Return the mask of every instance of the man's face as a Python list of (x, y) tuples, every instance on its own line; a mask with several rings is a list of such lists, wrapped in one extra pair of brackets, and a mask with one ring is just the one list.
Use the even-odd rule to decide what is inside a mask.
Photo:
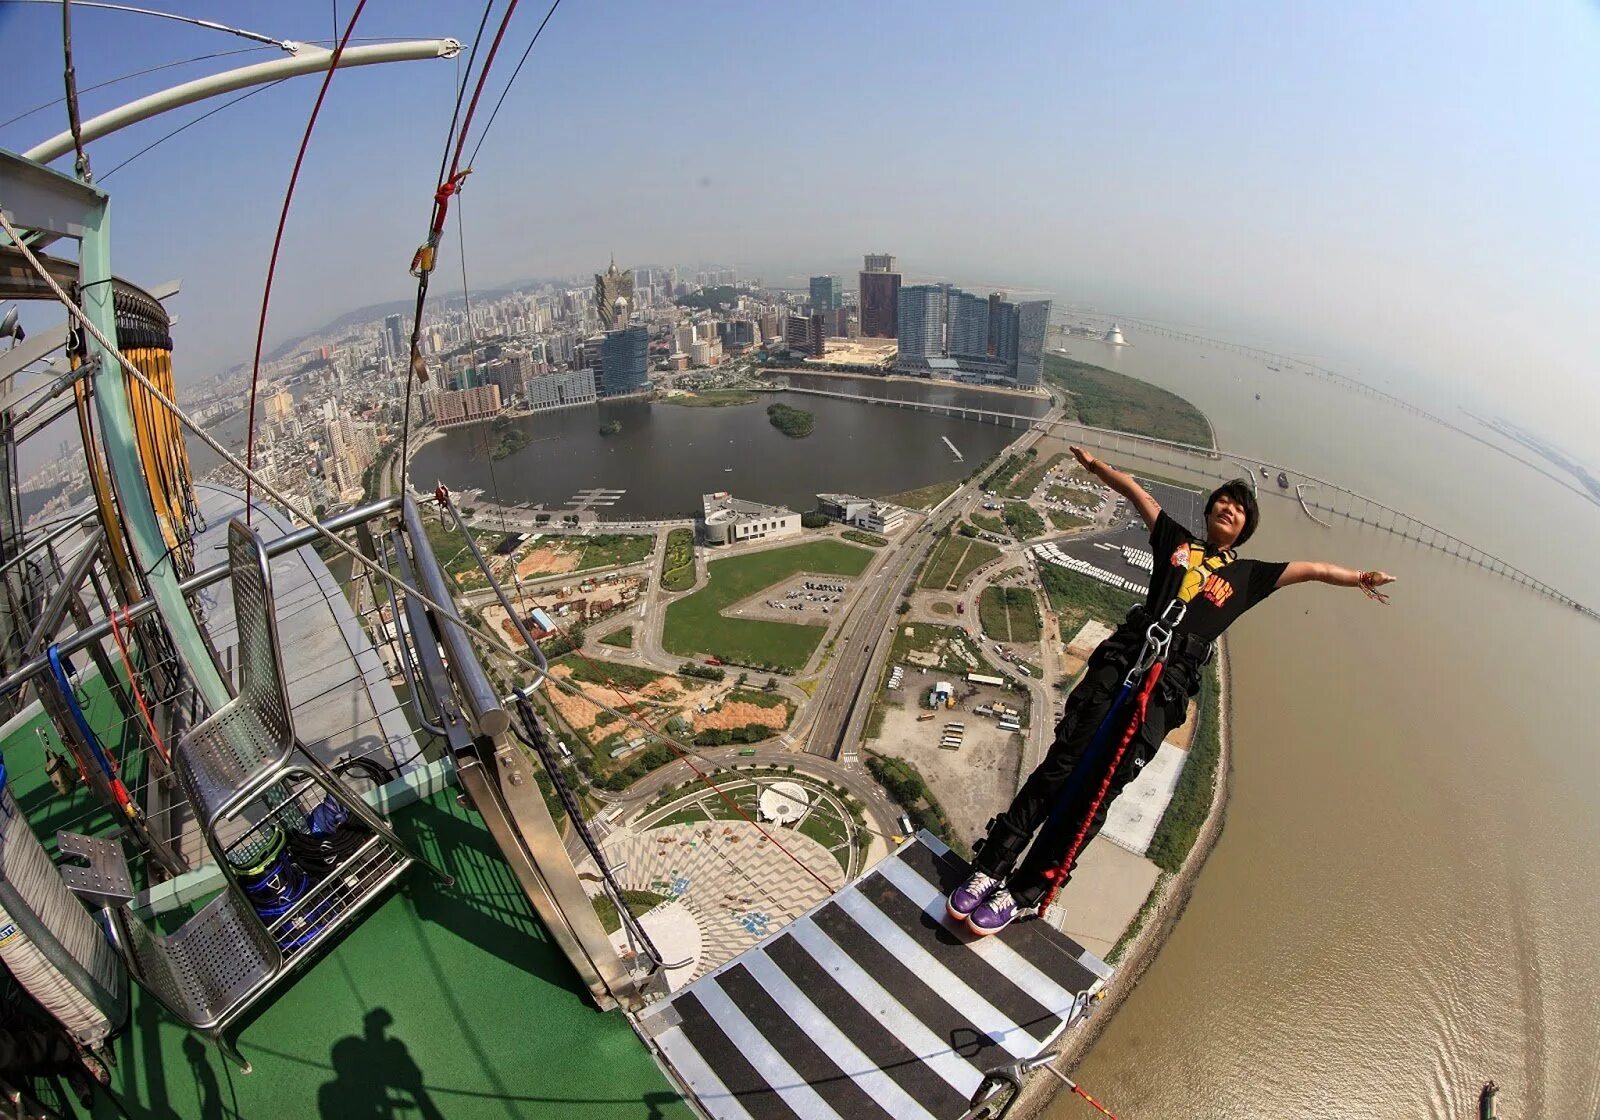
[(1206, 516), (1207, 539), (1220, 550), (1232, 547), (1244, 529), (1246, 521), (1245, 511), (1237, 501), (1228, 495), (1219, 495)]

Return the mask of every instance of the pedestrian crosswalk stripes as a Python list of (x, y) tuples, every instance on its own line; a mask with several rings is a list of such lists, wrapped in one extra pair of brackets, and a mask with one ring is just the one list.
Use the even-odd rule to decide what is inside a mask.
[(953, 1118), (962, 1116), (989, 1071), (1047, 1050), (1084, 1009), (1110, 970), (1046, 922), (1021, 921), (994, 938), (976, 939), (956, 928), (943, 911), (943, 896), (965, 875), (966, 867), (932, 836), (923, 832), (872, 870), (780, 932), (642, 1013), (639, 1025), (704, 1113), (719, 1120), (857, 1117)]

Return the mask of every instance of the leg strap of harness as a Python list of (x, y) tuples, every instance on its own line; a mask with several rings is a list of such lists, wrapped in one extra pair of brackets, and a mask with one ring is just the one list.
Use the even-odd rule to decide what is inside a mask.
[(1032, 838), (1032, 833), (1017, 828), (1001, 815), (996, 815), (988, 821), (986, 834), (973, 846), (974, 856), (971, 867), (997, 878), (1003, 878), (1008, 874), (1025, 852)]

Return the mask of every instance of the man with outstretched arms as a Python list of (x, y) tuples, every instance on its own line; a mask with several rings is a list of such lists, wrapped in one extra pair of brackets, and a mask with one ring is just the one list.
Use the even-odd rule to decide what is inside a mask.
[(1252, 488), (1243, 478), (1228, 482), (1209, 495), (1204, 512), (1204, 537), (1199, 539), (1166, 513), (1132, 477), (1107, 465), (1082, 448), (1071, 447), (1077, 462), (1132, 504), (1149, 527), (1153, 569), (1148, 596), (1091, 655), (1082, 678), (1069, 697), (1053, 745), (1006, 810), (990, 820), (987, 834), (976, 843), (971, 876), (948, 897), (948, 912), (980, 936), (999, 932), (1020, 913), (1031, 911), (1067, 881), (1084, 847), (1103, 825), (1108, 805), (1154, 754), (1168, 730), (1181, 725), (1215, 641), (1241, 615), (1279, 588), (1312, 581), (1359, 589), (1380, 603), (1388, 600), (1378, 589), (1395, 579), (1381, 571), (1360, 571), (1324, 562), (1266, 562), (1238, 557), (1235, 551), (1254, 533), (1260, 514)]

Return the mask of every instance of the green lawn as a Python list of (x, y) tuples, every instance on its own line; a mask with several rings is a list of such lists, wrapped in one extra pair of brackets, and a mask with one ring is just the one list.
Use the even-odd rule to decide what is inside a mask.
[(957, 535), (952, 535), (942, 540), (924, 568), (920, 586), (936, 590), (958, 588), (975, 569), (995, 559), (1001, 553), (997, 546)]
[(885, 496), (880, 500), (909, 509), (928, 509), (934, 507), (954, 493), (962, 484), (960, 480), (952, 480)]
[(1064, 640), (1069, 640), (1089, 617), (1113, 627), (1119, 623), (1129, 608), (1140, 600), (1131, 593), (1116, 589), (1098, 580), (1065, 569), (1053, 564), (1039, 564), (1041, 581), (1052, 609), (1058, 615)]
[[(420, 519), (424, 524), (427, 540), (446, 577), (457, 587), (463, 589), (487, 588), (488, 583), (464, 538), (452, 524), (446, 528), (432, 512), (423, 510)], [(471, 530), (487, 561), (492, 555), (494, 548), (503, 537), (502, 533), (479, 530)]]
[(1032, 466), (1020, 474), (1005, 488), (1004, 493), (1010, 497), (1024, 499), (1030, 497), (1048, 472), (1068, 456), (1063, 452), (1052, 455), (1048, 460), (1041, 462), (1035, 460)]
[(634, 641), (633, 627), (629, 625), (620, 628), (606, 635), (599, 639), (601, 644), (622, 648), (632, 648)]
[(986, 636), (998, 641), (1035, 642), (1039, 640), (1042, 623), (1034, 593), (1025, 587), (991, 587), (985, 588), (980, 598), (979, 609), (980, 623)]
[(688, 590), (694, 586), (696, 575), (693, 552), (694, 534), (691, 528), (674, 528), (669, 532), (663, 560), (662, 589), (675, 592)]
[(581, 539), (583, 551), (577, 571), (603, 567), (622, 566), (639, 563), (649, 557), (654, 547), (654, 537), (650, 534), (601, 534)]
[[(667, 896), (644, 890), (623, 890), (623, 898), (631, 913), (636, 917), (641, 916), (667, 900)], [(621, 922), (616, 907), (609, 894), (602, 893), (592, 899), (595, 911), (607, 933), (613, 933), (621, 928)]]
[(970, 522), (980, 529), (999, 535), (1006, 536), (1010, 535), (1009, 530), (1001, 518), (985, 514), (974, 512), (969, 517)]
[(1185, 399), (1148, 383), (1098, 366), (1047, 353), (1044, 358), (1044, 375), (1047, 382), (1070, 393), (1068, 405), (1082, 424), (1206, 447), (1213, 446), (1210, 426), (1201, 412)]
[(609, 685), (627, 691), (635, 691), (643, 688), (668, 674), (636, 666), (618, 664), (608, 661), (594, 661), (574, 655), (556, 659), (551, 665), (565, 665), (571, 670), (571, 679), (579, 682)]
[(1092, 523), (1090, 519), (1080, 517), (1076, 515), (1062, 511), (1052, 509), (1047, 513), (1052, 524), (1057, 530), (1066, 531), (1083, 527)]
[(1033, 507), (1022, 501), (1010, 501), (1005, 504), (1003, 517), (1013, 536), (1020, 540), (1026, 540), (1041, 535), (1044, 530), (1044, 521)]
[(996, 559), (1000, 554), (1000, 548), (983, 541), (969, 541), (969, 547), (955, 570), (951, 583), (954, 588), (959, 589), (974, 571)]
[(1180, 869), (1209, 813), (1216, 772), (1220, 756), (1220, 695), (1217, 668), (1214, 663), (1206, 669), (1198, 704), (1199, 722), (1192, 740), (1188, 761), (1180, 775), (1177, 787), (1152, 840), (1148, 853), (1149, 858), (1166, 871), (1175, 872)]
[(734, 603), (799, 573), (858, 576), (871, 560), (871, 551), (833, 540), (820, 540), (787, 547), (717, 560), (709, 564), (706, 587), (668, 606), (662, 640), (666, 650), (681, 657), (707, 653), (732, 663), (792, 671), (805, 665), (825, 632), (825, 627), (725, 617), (720, 613)]
[(743, 390), (709, 390), (690, 396), (672, 396), (663, 398), (661, 403), (671, 404), (683, 407), (709, 408), (739, 406), (755, 403), (759, 398), (758, 394)]

